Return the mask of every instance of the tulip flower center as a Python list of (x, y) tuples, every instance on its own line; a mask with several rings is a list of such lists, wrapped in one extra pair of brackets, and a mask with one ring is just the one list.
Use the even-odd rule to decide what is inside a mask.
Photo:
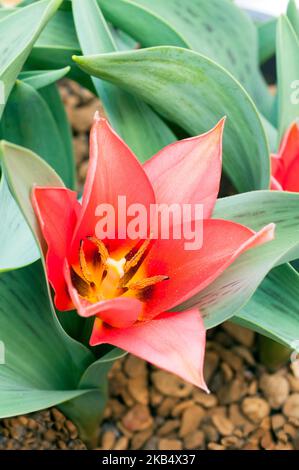
[[(156, 283), (169, 279), (167, 275), (158, 275), (150, 277), (146, 277), (142, 264), (150, 248), (150, 240), (141, 241), (123, 257), (119, 259), (115, 259), (111, 257), (108, 250), (102, 241), (94, 237), (87, 237), (88, 248), (84, 240), (81, 241), (79, 252), (79, 267), (72, 266), (72, 282), (81, 297), (93, 303), (121, 296), (135, 297), (144, 300)], [(132, 280), (137, 271), (140, 272), (138, 279)]]

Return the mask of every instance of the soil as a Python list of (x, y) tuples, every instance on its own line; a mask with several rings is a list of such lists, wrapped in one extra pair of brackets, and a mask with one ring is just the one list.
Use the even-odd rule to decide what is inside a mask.
[[(173, 375), (158, 369), (133, 356), (129, 355), (115, 363), (109, 375), (110, 397), (105, 409), (100, 438), (97, 449), (148, 449), (170, 450), (203, 449), (219, 450), (234, 449), (299, 450), (299, 361), (290, 363), (273, 373), (258, 362), (256, 334), (229, 322), (208, 332), (205, 368), (205, 377), (211, 391), (209, 395)], [(79, 439), (76, 426), (56, 409), (48, 410), (8, 419), (0, 420), (0, 449), (86, 449), (84, 443)], [(88, 159), (88, 135), (95, 110), (101, 109), (100, 102), (89, 92), (81, 88), (76, 83), (65, 80), (59, 86), (73, 130), (79, 186), (81, 190), (86, 174)]]

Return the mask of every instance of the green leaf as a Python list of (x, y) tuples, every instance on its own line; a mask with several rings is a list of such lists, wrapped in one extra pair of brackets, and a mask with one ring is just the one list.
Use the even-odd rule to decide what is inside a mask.
[(261, 23), (257, 25), (258, 36), (259, 50), (259, 58), (260, 64), (264, 64), (266, 62), (274, 56), (276, 51), (276, 36), (277, 18), (271, 18), (271, 19)]
[(278, 132), (276, 128), (262, 115), (260, 115), (260, 118), (262, 122), (265, 132), (267, 136), (270, 149), (271, 153), (277, 153), (278, 147)]
[(192, 135), (200, 134), (213, 127), (225, 114), (228, 118), (224, 134), (224, 169), (238, 190), (243, 191), (269, 187), (270, 170), (268, 145), (263, 127), (254, 104), (248, 95), (235, 79), (220, 66), (198, 53), (174, 47), (159, 47), (136, 51), (80, 57), (73, 58), (80, 67), (91, 74), (112, 82), (139, 96), (150, 104), (167, 119), (176, 123)]
[(43, 237), (40, 231), (40, 228), (31, 204), (31, 193), (32, 189), (35, 184), (42, 186), (63, 187), (64, 185), (62, 181), (55, 171), (44, 161), (31, 151), (20, 146), (8, 142), (2, 141), (0, 144), (0, 153), (2, 168), (6, 177), (10, 190), (39, 245), (41, 252), (45, 252), (45, 245)]
[[(26, 70), (52, 69), (61, 68), (67, 66), (71, 66), (69, 76), (78, 81), (88, 88), (93, 89), (91, 81), (88, 76), (75, 67), (71, 59), (72, 55), (80, 53), (80, 47), (76, 35), (71, 11), (68, 7), (66, 11), (59, 9), (54, 16), (48, 23), (35, 43), (26, 64)], [(0, 20), (8, 17), (22, 9), (18, 8), (6, 8), (0, 9)], [(37, 2), (28, 2), (29, 5)]]
[[(75, 389), (84, 371), (92, 361), (93, 356), (86, 348), (67, 337), (51, 310), (42, 267), (40, 261), (33, 265), (19, 270), (1, 274), (0, 279), (1, 304), (0, 309), (0, 323), (1, 339), (5, 347), (5, 365), (0, 367), (0, 390), (10, 389), (17, 391), (28, 388), (38, 388), (42, 390), (70, 390)], [(1, 399), (0, 404), (0, 416), (4, 417)], [(32, 409), (37, 409), (34, 403), (31, 403)], [(72, 359), (77, 356), (76, 364)], [(27, 316), (30, 310), (30, 317)]]
[[(165, 146), (175, 140), (175, 136), (167, 126), (147, 105), (131, 95), (115, 86), (94, 77), (93, 81), (94, 86), (103, 104), (105, 110), (112, 125), (141, 160), (144, 161)], [(83, 3), (79, 0), (74, 0), (72, 3), (74, 18), (77, 30), (78, 37), (83, 51), (88, 54), (107, 52), (111, 52), (116, 50), (116, 46), (98, 6), (96, 0), (87, 0)]]
[[(99, 384), (99, 378), (107, 375), (112, 364), (115, 360), (123, 357), (126, 353), (114, 347), (113, 350), (109, 353), (89, 366), (86, 370), (80, 381), (79, 388), (86, 389), (92, 389), (96, 387), (100, 390), (88, 394), (88, 401), (85, 395), (79, 397), (67, 403), (62, 404), (60, 408), (64, 413), (68, 414), (71, 412), (72, 419), (77, 425), (80, 431), (80, 434), (83, 440), (89, 441), (89, 445), (93, 448), (96, 446), (100, 431), (99, 424), (108, 395), (108, 384), (106, 380)], [(90, 434), (93, 434), (93, 440), (90, 439)], [(86, 434), (86, 429), (90, 430), (87, 436)]]
[(107, 19), (133, 37), (144, 47), (171, 45), (189, 48), (208, 57), (224, 67), (234, 75), (252, 96), (260, 109), (266, 116), (270, 117), (273, 99), (270, 95), (264, 80), (259, 70), (258, 61), (258, 48), (256, 28), (248, 16), (229, 0), (195, 0), (191, 2), (187, 0), (113, 0), (98, 0)]
[(2, 115), (6, 101), (14, 84), (15, 80), (30, 52), (34, 43), (45, 25), (60, 5), (61, 0), (42, 0), (15, 12), (3, 18), (0, 22), (1, 39), (0, 44), (0, 79), (4, 84), (4, 104), (0, 99), (0, 117)]
[(199, 308), (205, 317), (205, 325), (209, 328), (219, 324), (237, 314), (242, 307), (246, 304), (269, 271), (274, 267), (299, 257), (299, 194), (274, 191), (256, 191), (218, 200), (212, 217), (235, 221), (255, 230), (259, 230), (264, 226), (270, 223), (276, 223), (275, 237), (272, 241), (248, 251), (242, 255), (215, 281), (208, 287), (184, 304), (180, 309), (185, 309), (195, 305)]
[(54, 83), (64, 77), (69, 71), (71, 67), (63, 67), (65, 68), (54, 70), (28, 71), (21, 72), (18, 78), (25, 83), (30, 85), (37, 90), (38, 89), (45, 87)]
[(272, 270), (259, 287), (251, 299), (236, 317), (233, 318), (234, 321), (275, 340), (291, 348), (294, 348), (295, 342), (299, 340), (299, 312), (298, 308), (299, 302), (299, 273), (289, 265), (285, 264)]
[(299, 13), (295, 0), (289, 0), (288, 6), (287, 9), (287, 16), (293, 27), (295, 32), (296, 32), (297, 36), (299, 36)]
[[(107, 368), (112, 362), (111, 354), (102, 358), (103, 366), (89, 368), (96, 358), (86, 347), (70, 338), (62, 328), (55, 313), (50, 294), (49, 285), (45, 283), (45, 278), (40, 261), (27, 268), (2, 274), (0, 278), (0, 335), (6, 351), (6, 364), (0, 368), (0, 418), (33, 411), (58, 404), (65, 413), (78, 424), (82, 438), (89, 442), (94, 442), (106, 396)], [(11, 190), (39, 245), (41, 252), (45, 252), (43, 240), (31, 203), (31, 191), (34, 183), (44, 186), (63, 186), (62, 182), (52, 168), (44, 161), (27, 149), (3, 141), (0, 148), (2, 165)]]
[(278, 88), (278, 103), (279, 125), (279, 140), (280, 140), (292, 122), (298, 118), (299, 114), (299, 101), (298, 97), (299, 75), (299, 40), (294, 30), (287, 17), (283, 16), (279, 18), (277, 28), (277, 66)]
[(70, 187), (76, 187), (75, 154), (74, 156), (73, 140), (72, 131), (66, 112), (64, 104), (62, 100), (56, 84), (52, 84), (39, 90), (39, 92), (42, 97), (46, 102), (52, 114), (61, 138), (67, 157), (66, 161), (69, 169), (69, 181)]
[[(81, 437), (88, 443), (95, 443), (100, 420), (107, 396), (107, 372), (113, 358), (106, 357), (107, 363), (99, 363), (96, 367), (92, 366), (93, 356), (86, 348), (67, 337), (51, 310), (43, 272), (40, 261), (29, 267), (7, 273), (1, 274), (0, 279), (0, 338), (5, 350), (5, 364), (0, 365), (0, 418), (23, 414), (58, 405), (65, 414), (78, 424)], [(89, 384), (83, 380), (85, 376), (89, 376)]]
[(138, 43), (132, 38), (124, 32), (114, 27), (113, 25), (109, 24), (109, 29), (115, 43), (117, 50), (121, 51), (124, 50), (130, 50), (138, 48)]
[(0, 218), (2, 227), (0, 233), (0, 272), (16, 269), (30, 264), (37, 260), (40, 256), (37, 246), (31, 232), (26, 223), (21, 213), (19, 208), (10, 193), (3, 174), (0, 181)]
[(61, 130), (52, 113), (58, 111), (54, 108), (55, 102), (48, 104), (34, 88), (28, 84), (18, 81), (13, 89), (0, 123), (0, 129), (2, 137), (7, 140), (26, 147), (37, 153), (55, 169), (62, 178), (67, 186), (74, 187), (74, 172), (75, 174), (73, 155), (65, 145), (61, 134)]
[(97, 0), (106, 18), (113, 24), (121, 29), (134, 38), (144, 47), (163, 45), (172, 45), (182, 47), (188, 47), (188, 44), (182, 36), (168, 21), (157, 15), (153, 9), (147, 5), (138, 4), (136, 1), (129, 1), (115, 0), (112, 2), (105, 0)]

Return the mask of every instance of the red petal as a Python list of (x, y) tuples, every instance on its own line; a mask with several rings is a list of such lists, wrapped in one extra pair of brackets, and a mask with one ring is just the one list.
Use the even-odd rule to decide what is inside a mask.
[(295, 122), (290, 127), (283, 138), (278, 155), (272, 156), (271, 160), (272, 170), (272, 175), (281, 186), (283, 190), (297, 192), (299, 191), (299, 179), (298, 175), (299, 165), (299, 125)]
[(285, 191), (298, 192), (299, 192), (299, 152), (296, 157), (290, 165), (283, 181), (283, 188)]
[(46, 259), (48, 278), (55, 292), (55, 305), (60, 310), (68, 310), (73, 308), (72, 302), (69, 296), (63, 273), (64, 260), (68, 257), (68, 252), (79, 213), (81, 207), (76, 198), (76, 193), (66, 188), (45, 188), (35, 187), (32, 193), (32, 201), (35, 212), (38, 218), (43, 235), (47, 243), (48, 249)]
[(202, 203), (204, 206), (204, 217), (208, 218), (212, 211), (218, 194), (221, 174), (222, 156), (222, 136), (225, 119), (222, 119), (215, 128), (205, 134), (176, 142), (167, 146), (144, 164), (144, 168), (154, 188), (156, 197), (157, 203), (162, 203), (171, 204), (175, 203), (182, 204), (196, 204)]
[(153, 246), (144, 262), (146, 266), (146, 275), (149, 277), (160, 274), (169, 276), (169, 279), (155, 285), (145, 305), (142, 319), (149, 319), (163, 311), (173, 308), (202, 290), (213, 281), (242, 253), (248, 249), (272, 239), (274, 228), (273, 223), (256, 233), (244, 226), (228, 221), (211, 219), (203, 222), (203, 247), (196, 251), (184, 250), (184, 240), (158, 240)]
[[(79, 241), (87, 236), (91, 236), (95, 235), (95, 228), (100, 216), (95, 215), (98, 204), (109, 204), (114, 207), (117, 221), (118, 196), (125, 196), (127, 207), (131, 204), (138, 203), (142, 204), (149, 211), (149, 205), (155, 202), (154, 192), (150, 182), (139, 162), (129, 148), (111, 128), (105, 119), (100, 119), (96, 117), (90, 135), (90, 158), (87, 177), (84, 190), (82, 205), (83, 209), (76, 230), (76, 236), (74, 241), (75, 251), (77, 251)], [(124, 215), (120, 209), (120, 216)]]
[(282, 140), (279, 151), (279, 155), (282, 160), (285, 167), (286, 168), (297, 158), (299, 157), (299, 126), (295, 121), (289, 128)]
[(188, 311), (177, 313), (165, 313), (149, 322), (139, 322), (129, 328), (122, 329), (110, 328), (104, 325), (100, 320), (96, 320), (90, 343), (93, 346), (100, 344), (107, 343), (125, 350), (159, 367), (175, 374), (179, 376), (183, 379), (207, 391), (207, 387), (204, 380), (203, 373), (203, 369), (205, 346), (205, 328), (201, 317), (197, 309), (193, 309)]
[(142, 303), (138, 300), (134, 298), (122, 297), (118, 297), (95, 303), (91, 303), (80, 297), (76, 289), (72, 283), (68, 262), (65, 259), (64, 269), (64, 273), (70, 296), (77, 311), (80, 316), (85, 317), (97, 316), (106, 323), (116, 328), (126, 328), (134, 324), (140, 314), (142, 307)]
[(278, 190), (282, 191), (283, 189), (280, 183), (272, 176), (271, 177), (270, 189), (273, 190)]

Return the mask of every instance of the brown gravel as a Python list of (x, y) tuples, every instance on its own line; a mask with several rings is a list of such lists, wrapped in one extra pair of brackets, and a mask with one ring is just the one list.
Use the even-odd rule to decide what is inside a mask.
[[(294, 375), (294, 365), (288, 365), (271, 374), (255, 360), (257, 347), (255, 341), (250, 345), (250, 354), (254, 361), (254, 366), (242, 358), (241, 368), (230, 368), (231, 364), (238, 363), (238, 343), (236, 334), (230, 334), (235, 327), (231, 324), (228, 329), (226, 324), (208, 333), (207, 357), (213, 360), (206, 364), (206, 376), (212, 393), (208, 395), (194, 387), (167, 373), (147, 364), (138, 358), (129, 355), (115, 363), (110, 373), (110, 398), (105, 410), (98, 449), (147, 449), (170, 450), (191, 449), (206, 449), (217, 450), (234, 449), (299, 450), (299, 378)], [(0, 421), (0, 449), (85, 449), (85, 445), (80, 441), (75, 426), (56, 409), (52, 409), (38, 413)], [(232, 377), (228, 383), (225, 364), (232, 372)], [(138, 381), (138, 394), (132, 387), (132, 381)], [(231, 353), (223, 355), (223, 349)], [(246, 329), (242, 334), (246, 336)]]
[[(205, 377), (211, 391), (208, 395), (178, 378), (154, 367), (135, 357), (129, 355), (115, 363), (109, 375), (110, 397), (105, 410), (98, 449), (161, 449), (208, 449), (215, 450), (236, 449), (299, 450), (299, 362), (287, 365), (274, 373), (268, 371), (257, 362), (257, 344), (255, 334), (231, 323), (226, 323), (208, 333), (205, 367)], [(41, 412), (0, 421), (0, 449), (86, 449), (79, 437), (76, 427), (55, 408)], [(88, 159), (88, 135), (94, 112), (101, 105), (90, 92), (81, 89), (76, 83), (64, 80), (60, 88), (73, 129), (79, 184), (81, 189), (86, 175)]]

